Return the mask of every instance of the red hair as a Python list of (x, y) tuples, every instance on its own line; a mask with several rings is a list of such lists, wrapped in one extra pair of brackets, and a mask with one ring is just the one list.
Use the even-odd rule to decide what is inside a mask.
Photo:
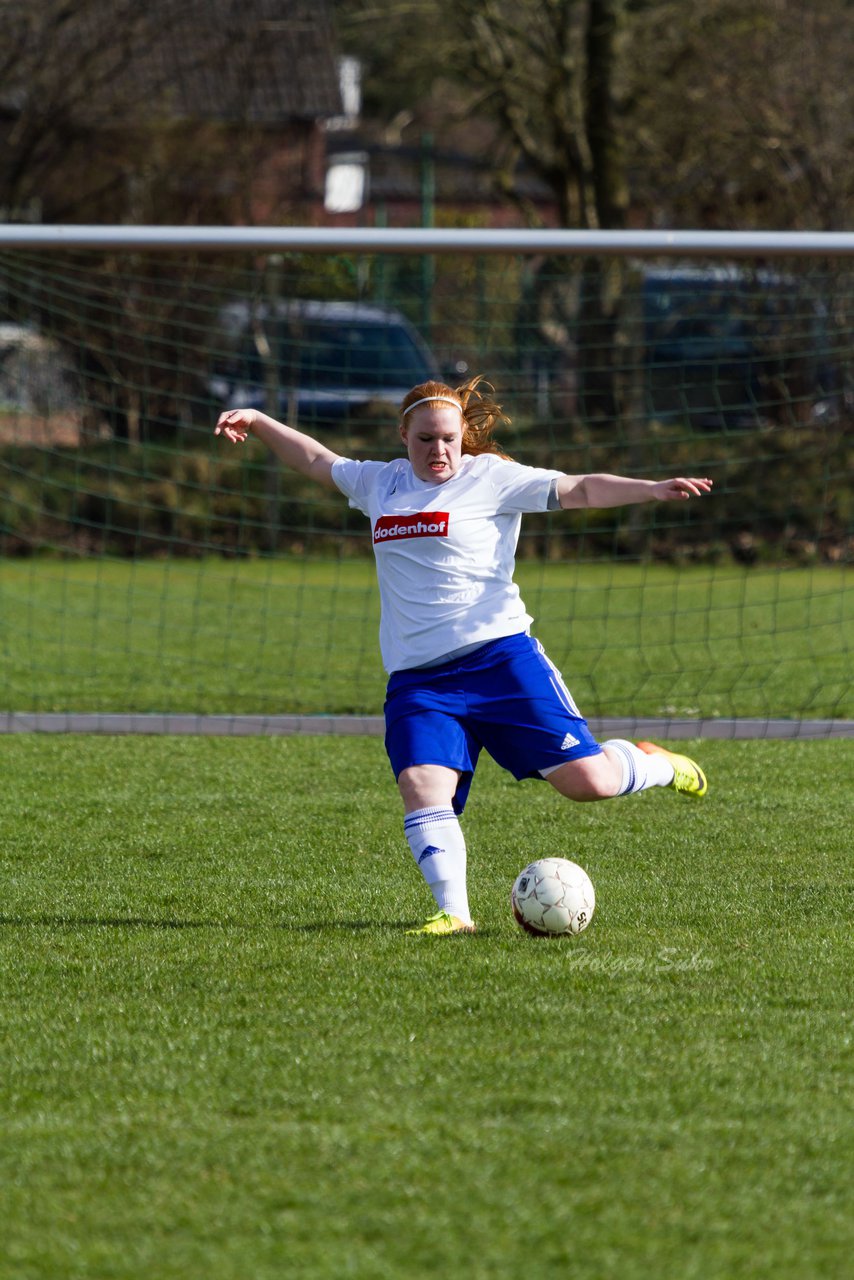
[[(494, 390), (490, 383), (483, 382), (483, 375), (478, 375), (454, 389), (438, 381), (429, 381), (414, 387), (407, 393), (400, 406), (400, 425), (404, 427), (406, 412), (419, 401), (437, 399), (450, 401), (458, 405), (463, 419), (462, 444), (462, 453), (472, 455), (490, 453), (507, 458), (492, 437), (497, 426), (502, 423), (509, 425), (511, 420), (492, 397)], [(490, 394), (486, 394), (478, 388), (481, 382)]]

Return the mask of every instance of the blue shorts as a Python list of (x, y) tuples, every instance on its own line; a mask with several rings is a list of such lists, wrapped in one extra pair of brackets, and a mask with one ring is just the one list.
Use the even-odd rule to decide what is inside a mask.
[(397, 671), (389, 678), (385, 707), (386, 732), (385, 745), (396, 778), (412, 765), (437, 764), (459, 771), (461, 775), (453, 803), (456, 813), (463, 813), (480, 750), (485, 749), (499, 765), (508, 770), (517, 780), (533, 777), (567, 762), (600, 754), (601, 750), (579, 712), (560, 675), (537, 640), (524, 633), (492, 641), (463, 656), (435, 667)]

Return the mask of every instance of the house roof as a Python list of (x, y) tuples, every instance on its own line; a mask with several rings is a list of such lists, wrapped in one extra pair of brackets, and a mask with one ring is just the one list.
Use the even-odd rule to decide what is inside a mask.
[[(62, 70), (67, 86), (56, 105), (82, 124), (141, 123), (174, 118), (269, 125), (338, 116), (342, 110), (330, 0), (127, 0), (83, 0), (68, 13), (68, 6), (43, 6), (27, 20), (28, 0), (0, 0), (0, 20), (16, 41), (19, 55), (3, 76), (2, 98), (11, 106), (52, 71)], [(17, 84), (16, 72), (27, 72)]]

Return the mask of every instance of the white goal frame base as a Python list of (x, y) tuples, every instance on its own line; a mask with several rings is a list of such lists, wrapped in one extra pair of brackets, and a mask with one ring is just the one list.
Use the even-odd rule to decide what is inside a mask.
[[(66, 733), (123, 735), (234, 736), (350, 735), (381, 736), (385, 728), (383, 716), (289, 715), (203, 715), (179, 713), (50, 713), (0, 712), (0, 734), (27, 733)], [(703, 738), (708, 739), (792, 739), (807, 740), (854, 737), (854, 720), (758, 718), (590, 718), (589, 727), (596, 738), (617, 737), (661, 739)]]

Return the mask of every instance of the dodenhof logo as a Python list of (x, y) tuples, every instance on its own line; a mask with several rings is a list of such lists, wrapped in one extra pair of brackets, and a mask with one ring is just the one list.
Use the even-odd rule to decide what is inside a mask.
[(382, 516), (377, 519), (373, 532), (373, 545), (395, 540), (424, 537), (448, 537), (449, 512), (435, 512), (424, 512), (400, 516)]

